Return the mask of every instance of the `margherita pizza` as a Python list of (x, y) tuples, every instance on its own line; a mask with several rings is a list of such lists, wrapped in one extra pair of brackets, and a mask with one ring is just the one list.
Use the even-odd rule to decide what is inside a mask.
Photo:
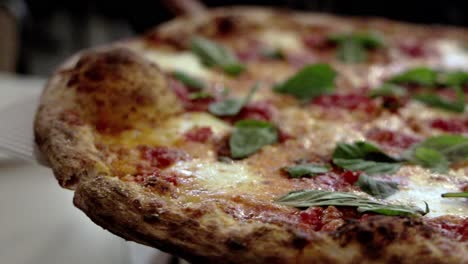
[(65, 62), (51, 78), (42, 96), (35, 124), (36, 142), (52, 167), (60, 185), (75, 191), (74, 203), (96, 223), (121, 237), (158, 248), (194, 262), (217, 263), (468, 263), (468, 117), (466, 109), (468, 89), (468, 30), (448, 27), (412, 25), (380, 19), (343, 18), (320, 14), (298, 13), (252, 8), (214, 9), (198, 16), (182, 17), (161, 26), (141, 37), (82, 52)]

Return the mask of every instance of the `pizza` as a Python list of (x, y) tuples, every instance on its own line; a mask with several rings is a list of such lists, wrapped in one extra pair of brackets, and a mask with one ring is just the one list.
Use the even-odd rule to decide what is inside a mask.
[(193, 262), (210, 263), (448, 263), (468, 263), (468, 115), (466, 110), (468, 87), (468, 30), (452, 27), (413, 25), (376, 18), (351, 18), (320, 14), (240, 7), (210, 10), (200, 15), (181, 17), (160, 26), (142, 36), (81, 52), (67, 60), (50, 78), (42, 95), (35, 122), (36, 141), (62, 187), (74, 190), (74, 204), (94, 222), (118, 236), (163, 250)]

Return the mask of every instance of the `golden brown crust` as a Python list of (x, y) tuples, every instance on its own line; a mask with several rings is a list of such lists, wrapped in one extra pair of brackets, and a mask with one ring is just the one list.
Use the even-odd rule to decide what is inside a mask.
[[(49, 81), (43, 94), (36, 118), (35, 125), (36, 142), (50, 163), (60, 184), (65, 187), (74, 188), (81, 177), (95, 170), (96, 164), (100, 159), (94, 144), (93, 128), (109, 133), (113, 133), (134, 125), (136, 120), (157, 124), (159, 120), (180, 111), (180, 105), (173, 93), (167, 89), (166, 79), (157, 67), (139, 56), (128, 49), (117, 47), (112, 47), (83, 53), (79, 58), (73, 58), (59, 69)], [(156, 111), (158, 115), (147, 116)]]
[[(169, 194), (152, 192), (133, 182), (125, 182), (111, 175), (96, 147), (94, 130), (99, 128), (102, 115), (110, 118), (103, 132), (108, 133), (134, 124), (135, 120), (155, 122), (180, 111), (180, 105), (168, 88), (165, 79), (156, 67), (138, 55), (128, 50), (118, 47), (88, 52), (66, 63), (49, 81), (42, 97), (35, 123), (36, 142), (50, 163), (61, 186), (75, 189), (74, 204), (88, 215), (95, 223), (124, 238), (161, 249), (196, 262), (211, 263), (415, 263), (423, 261), (429, 263), (468, 263), (468, 243), (452, 241), (440, 235), (417, 219), (376, 216), (362, 221), (348, 222), (333, 233), (319, 233), (303, 232), (293, 225), (281, 225), (251, 220), (237, 219), (223, 211), (224, 204), (214, 199), (188, 205), (172, 200)], [(197, 26), (217, 17), (233, 15), (255, 20), (260, 26), (277, 14), (292, 17), (302, 23), (320, 22), (325, 24), (331, 20), (335, 23), (349, 20), (324, 15), (286, 14), (259, 9), (238, 9), (220, 10), (195, 18), (183, 18), (162, 26), (159, 30), (172, 37), (182, 37), (194, 31)], [(365, 23), (380, 24), (390, 30), (407, 25), (377, 19), (369, 20)], [(155, 116), (145, 116), (149, 112), (131, 109), (142, 105), (154, 111)], [(96, 100), (105, 100), (104, 104), (96, 104)]]

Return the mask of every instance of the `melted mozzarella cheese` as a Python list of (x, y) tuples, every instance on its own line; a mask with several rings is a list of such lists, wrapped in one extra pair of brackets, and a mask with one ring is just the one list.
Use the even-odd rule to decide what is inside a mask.
[(151, 140), (160, 144), (172, 144), (181, 138), (183, 135), (185, 133), (191, 129), (197, 127), (210, 127), (214, 135), (221, 135), (228, 132), (230, 130), (230, 126), (225, 122), (209, 114), (205, 113), (186, 113), (171, 119), (166, 122), (159, 127), (150, 134)]
[(237, 191), (248, 189), (252, 190), (252, 188), (261, 178), (252, 171), (247, 165), (236, 163), (232, 163), (210, 162), (197, 160), (193, 160), (188, 162), (180, 162), (175, 165), (172, 170), (186, 176), (194, 178), (196, 183), (200, 184), (202, 187), (212, 191), (226, 192), (227, 191)]
[(468, 52), (461, 47), (457, 41), (451, 40), (442, 40), (436, 43), (437, 49), (441, 55), (441, 62), (442, 66), (451, 69), (463, 69), (468, 70)]
[(105, 142), (110, 143), (114, 142), (121, 143), (128, 146), (133, 146), (142, 144), (165, 145), (172, 145), (179, 140), (183, 138), (184, 133), (195, 127), (210, 127), (215, 136), (220, 136), (228, 132), (231, 128), (229, 124), (207, 113), (199, 113), (196, 112), (192, 113), (185, 113), (175, 117), (159, 125), (156, 129), (147, 127), (145, 127), (138, 129), (125, 131), (118, 137), (113, 136), (108, 138), (104, 138)]
[(212, 115), (207, 113), (198, 112), (190, 113), (190, 112), (179, 116), (170, 120), (164, 125), (167, 129), (171, 130), (175, 130), (176, 133), (184, 133), (191, 129), (195, 127), (201, 127), (205, 126), (210, 127), (215, 134), (221, 134), (229, 131), (230, 127), (227, 123), (217, 118)]
[(435, 217), (443, 215), (447, 215), (468, 216), (468, 204), (466, 199), (458, 199), (442, 198), (441, 194), (449, 192), (459, 192), (459, 186), (450, 179), (457, 177), (454, 174), (447, 176), (432, 174), (427, 170), (415, 167), (402, 168), (401, 173), (409, 173), (409, 185), (400, 187), (400, 190), (393, 195), (387, 198), (386, 200), (392, 203), (399, 204), (412, 204), (424, 208), (424, 202), (428, 203), (430, 210), (429, 217)]
[(299, 51), (303, 50), (303, 46), (298, 37), (296, 33), (292, 32), (275, 30), (268, 30), (261, 33), (259, 37), (261, 41), (272, 46), (273, 47), (281, 49), (287, 51)]
[(177, 52), (177, 53), (152, 50), (145, 50), (145, 57), (160, 66), (164, 70), (170, 71), (175, 70), (180, 70), (192, 75), (200, 77), (209, 78), (211, 73), (202, 64), (199, 60), (193, 53), (189, 52)]

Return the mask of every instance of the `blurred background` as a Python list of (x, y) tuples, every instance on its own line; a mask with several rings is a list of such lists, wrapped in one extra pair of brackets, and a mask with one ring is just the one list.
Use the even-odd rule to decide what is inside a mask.
[[(145, 31), (154, 26), (175, 16), (174, 10), (168, 7), (168, 1), (151, 1), (135, 0), (131, 1), (115, 0), (71, 0), (67, 1), (51, 0), (0, 0), (0, 71), (46, 76), (62, 61), (71, 54), (84, 48), (128, 37)], [(264, 1), (226, 0), (222, 1), (210, 0), (200, 1), (210, 7), (232, 5), (264, 5), (301, 10), (308, 10), (349, 15), (381, 16), (406, 21), (425, 23), (436, 23), (458, 25), (464, 26), (468, 25), (468, 1), (371, 1), (367, 0), (357, 1), (322, 0), (290, 0)]]

